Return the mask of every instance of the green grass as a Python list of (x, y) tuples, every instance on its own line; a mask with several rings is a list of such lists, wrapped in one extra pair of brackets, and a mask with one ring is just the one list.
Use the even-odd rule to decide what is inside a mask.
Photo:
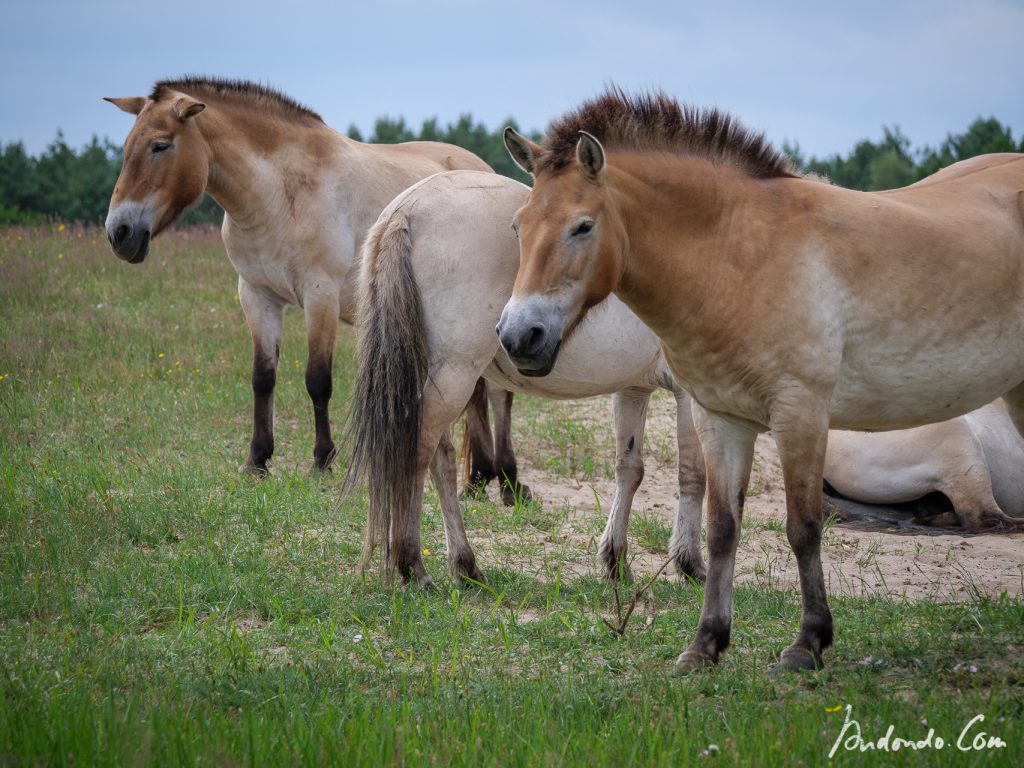
[[(603, 622), (614, 617), (614, 590), (596, 577), (597, 564), (575, 577), (550, 558), (539, 569), (516, 565), (517, 547), (543, 548), (565, 524), (569, 509), (526, 504), (508, 511), (487, 501), (465, 505), (470, 530), (494, 532), (494, 555), (482, 557), (488, 587), (460, 591), (445, 575), (443, 533), (433, 496), (428, 496), (424, 541), (437, 591), (387, 589), (355, 568), (363, 514), (361, 498), (339, 509), (336, 477), (311, 478), (312, 424), (302, 381), (303, 331), (299, 312), (288, 313), (277, 400), (277, 453), (272, 477), (260, 483), (237, 474), (249, 437), (249, 341), (234, 294), (235, 279), (214, 232), (180, 232), (159, 239), (147, 263), (131, 268), (111, 256), (98, 230), (0, 230), (0, 764), (227, 765), (359, 764), (500, 765), (822, 765), (842, 725), (841, 705), (850, 704), (867, 737), (879, 738), (891, 722), (900, 736), (923, 738), (929, 726), (951, 741), (974, 714), (986, 715), (981, 729), (1004, 738), (1007, 748), (972, 754), (954, 750), (837, 756), (837, 765), (1024, 765), (1024, 606), (1019, 600), (983, 598), (962, 605), (846, 598), (832, 600), (838, 640), (818, 675), (772, 676), (771, 663), (796, 632), (800, 602), (794, 593), (739, 587), (732, 647), (716, 671), (688, 679), (666, 678), (671, 662), (688, 641), (699, 617), (700, 590), (665, 577), (654, 584), (655, 620), (648, 629), (641, 607), (621, 638)], [(526, 417), (517, 421), (518, 440), (556, 474), (587, 474), (612, 466), (610, 428), (573, 424), (545, 403), (519, 398)], [(339, 424), (350, 389), (351, 331), (339, 340), (334, 415)], [(638, 514), (630, 526), (636, 545), (661, 552), (668, 533), (656, 520)]]

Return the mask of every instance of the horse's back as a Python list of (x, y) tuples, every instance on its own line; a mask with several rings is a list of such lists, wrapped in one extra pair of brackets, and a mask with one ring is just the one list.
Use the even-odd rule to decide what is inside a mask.
[(905, 188), (906, 189), (920, 189), (965, 179), (969, 176), (975, 176), (975, 180), (985, 183), (989, 182), (991, 177), (1006, 174), (1015, 174), (1020, 183), (1024, 183), (1024, 164), (1019, 163), (1024, 159), (1024, 154), (1016, 153), (998, 153), (977, 156), (960, 161), (944, 168)]
[(435, 172), (458, 170), (485, 171), (494, 172), (487, 163), (470, 151), (455, 145), (430, 141), (416, 141), (397, 144), (381, 144), (367, 145), (379, 156), (401, 162), (403, 166), (412, 168), (429, 167)]

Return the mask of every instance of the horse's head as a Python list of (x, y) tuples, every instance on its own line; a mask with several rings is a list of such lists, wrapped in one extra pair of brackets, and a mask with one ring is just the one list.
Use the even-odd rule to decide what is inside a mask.
[(143, 97), (111, 98), (105, 99), (124, 111), (137, 116), (135, 124), (125, 140), (123, 165), (111, 199), (105, 227), (114, 254), (131, 263), (139, 263), (146, 257), (151, 239), (172, 223), (190, 206), (200, 199), (207, 185), (208, 163), (205, 143), (194, 118), (206, 108), (203, 104), (181, 93), (165, 93), (156, 101)]
[(506, 146), (517, 164), (534, 177), (534, 186), (525, 205), (517, 212), (512, 225), (520, 241), (521, 260), (512, 295), (504, 309), (496, 329), (502, 345), (521, 375), (545, 376), (553, 369), (562, 340), (570, 335), (589, 309), (604, 300), (617, 284), (622, 271), (625, 229), (606, 181), (605, 153), (598, 139), (581, 131), (573, 160), (566, 164), (550, 163), (543, 148), (507, 127), (504, 135)]

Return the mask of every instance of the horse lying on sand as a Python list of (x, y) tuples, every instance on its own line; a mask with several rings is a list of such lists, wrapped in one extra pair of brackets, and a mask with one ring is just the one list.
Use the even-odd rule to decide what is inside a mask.
[(838, 496), (830, 499), (834, 506), (870, 517), (876, 513), (870, 508), (854, 507), (846, 502), (889, 507), (900, 504), (910, 508), (902, 514), (909, 521), (941, 526), (956, 526), (955, 531), (977, 531), (1003, 527), (1001, 515), (1024, 519), (1024, 440), (1015, 427), (1003, 402), (999, 400), (949, 421), (899, 431), (870, 433), (832, 430), (829, 434), (824, 473), (825, 481)]
[[(490, 171), (490, 166), (463, 148), (431, 141), (394, 145), (370, 145), (351, 140), (328, 127), (318, 114), (280, 93), (250, 82), (193, 77), (157, 82), (148, 97), (106, 99), (137, 118), (124, 144), (124, 162), (111, 201), (105, 229), (114, 252), (129, 263), (139, 263), (146, 257), (151, 239), (168, 227), (207, 192), (225, 211), (222, 233), (227, 254), (239, 275), (238, 294), (253, 341), (252, 385), (254, 396), (253, 434), (243, 470), (264, 475), (274, 450), (273, 405), (285, 305), (302, 307), (307, 327), (308, 355), (305, 378), (315, 420), (314, 467), (327, 469), (335, 454), (328, 409), (332, 391), (332, 359), (338, 320), (353, 323), (355, 312), (354, 266), (365, 234), (387, 202), (412, 183), (441, 170), (460, 168)], [(486, 420), (471, 419), (470, 427), (478, 481), (496, 475), (516, 477), (510, 438), (499, 429), (509, 421), (505, 412), (494, 441), (501, 447), (496, 467), (479, 466), (495, 454)], [(493, 396), (497, 407), (511, 408), (511, 398)], [(475, 413), (486, 412), (486, 394), (481, 391)]]
[(518, 182), (492, 174), (458, 171), (435, 175), (408, 189), (387, 207), (369, 233), (363, 253), (360, 282), (358, 370), (350, 420), (353, 433), (349, 482), (365, 475), (369, 486), (369, 515), (363, 560), (369, 556), (378, 540), (385, 542), (387, 569), (423, 585), (432, 583), (421, 558), (420, 527), (423, 488), (428, 465), (440, 498), (451, 575), (482, 579), (466, 535), (454, 486), (456, 466), (449, 428), (462, 412), (481, 374), (504, 389), (558, 399), (577, 398), (612, 393), (616, 440), (616, 489), (609, 520), (599, 546), (606, 573), (614, 578), (625, 565), (627, 521), (632, 501), (643, 475), (642, 445), (648, 400), (655, 389), (665, 388), (676, 395), (679, 460), (679, 501), (669, 551), (679, 571), (698, 579), (705, 576), (699, 536), (705, 483), (703, 462), (690, 416), (690, 401), (670, 376), (655, 336), (613, 296), (565, 346), (560, 361), (546, 380), (519, 376), (501, 350), (492, 328), (511, 292), (519, 260), (518, 245), (509, 226), (513, 213), (524, 203), (530, 190)]
[[(528, 201), (515, 217), (522, 259), (513, 292), (496, 328), (508, 356), (522, 375), (547, 376), (589, 310), (613, 292), (657, 334), (675, 378), (695, 399), (693, 412), (706, 462), (709, 500), (707, 581), (697, 636), (675, 663), (678, 674), (715, 664), (730, 639), (735, 556), (756, 434), (770, 429), (779, 451), (787, 499), (787, 536), (797, 559), (803, 605), (800, 633), (780, 657), (784, 669), (818, 669), (834, 635), (820, 557), (822, 481), (829, 427), (872, 431), (905, 428), (951, 419), (1002, 396), (1011, 421), (1024, 432), (1024, 154), (988, 155), (957, 163), (908, 188), (879, 193), (856, 192), (800, 177), (771, 145), (723, 113), (682, 107), (665, 95), (629, 96), (613, 89), (554, 122), (543, 147), (508, 129), (505, 141), (513, 157), (536, 180)], [(1016, 524), (999, 510), (985, 510), (981, 520), (1010, 527)]]

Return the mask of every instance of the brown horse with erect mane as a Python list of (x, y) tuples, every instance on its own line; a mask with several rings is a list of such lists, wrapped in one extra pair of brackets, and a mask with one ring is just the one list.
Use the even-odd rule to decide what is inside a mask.
[[(513, 221), (520, 238), (521, 261), (513, 292), (497, 327), (501, 342), (520, 373), (541, 376), (550, 372), (562, 344), (590, 309), (613, 291), (656, 333), (677, 381), (695, 398), (693, 413), (705, 456), (709, 497), (707, 585), (696, 637), (675, 663), (680, 674), (715, 664), (730, 639), (734, 563), (756, 434), (770, 429), (779, 450), (787, 499), (787, 536), (797, 558), (803, 606), (799, 635), (780, 657), (784, 669), (818, 669), (834, 635), (820, 557), (822, 476), (829, 427), (869, 431), (911, 427), (953, 418), (1001, 397), (1016, 428), (1024, 434), (1024, 154), (996, 154), (964, 160), (904, 189), (873, 193), (855, 192), (797, 175), (780, 152), (726, 114), (681, 106), (661, 93), (631, 97), (613, 89), (554, 122), (543, 147), (507, 128), (505, 141), (514, 159), (535, 178), (534, 190)], [(1013, 527), (1014, 521), (993, 510), (994, 523)]]
[[(330, 128), (318, 114), (275, 90), (251, 82), (197, 77), (156, 82), (149, 96), (106, 99), (137, 118), (124, 144), (124, 163), (111, 199), (105, 230), (116, 255), (133, 264), (145, 260), (152, 239), (174, 222), (206, 192), (225, 210), (222, 235), (228, 256), (239, 275), (238, 294), (253, 340), (252, 386), (255, 398), (252, 441), (243, 470), (264, 475), (274, 450), (273, 403), (285, 305), (298, 305), (304, 312), (307, 330), (308, 358), (305, 377), (315, 419), (314, 466), (326, 470), (336, 454), (327, 410), (332, 392), (332, 357), (338, 321), (354, 322), (357, 255), (367, 232), (389, 200), (413, 183), (437, 172), (451, 169), (490, 170), (487, 164), (463, 148), (436, 142), (413, 142), (396, 145), (370, 145), (349, 139)], [(489, 428), (478, 416), (486, 413), (487, 395), (481, 386), (469, 422), (476, 462), (495, 459)], [(496, 434), (501, 466), (476, 468), (478, 477), (515, 477), (514, 459), (507, 434)], [(500, 398), (492, 392), (492, 403), (511, 408), (511, 395)]]

